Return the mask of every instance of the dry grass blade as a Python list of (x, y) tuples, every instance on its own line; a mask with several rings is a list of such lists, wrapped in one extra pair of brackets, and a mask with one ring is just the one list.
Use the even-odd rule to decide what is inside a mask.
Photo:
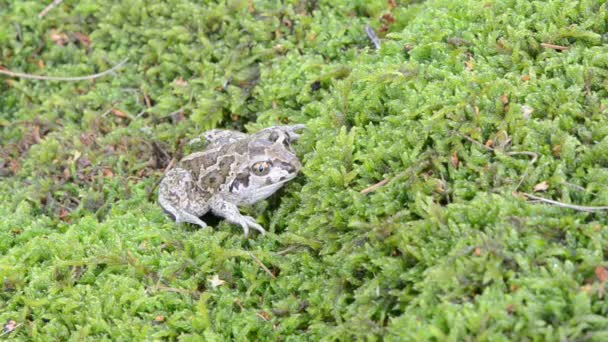
[(63, 2), (63, 0), (54, 0), (53, 2), (46, 7), (38, 14), (38, 18), (40, 19), (47, 15), (49, 12)]
[(256, 257), (253, 253), (250, 252), (248, 253), (254, 261), (259, 264), (262, 269), (274, 279), (276, 279), (276, 277), (263, 263), (260, 259)]
[(555, 50), (564, 51), (569, 50), (569, 47), (565, 46), (558, 45), (547, 43), (541, 43), (540, 45), (545, 48), (553, 49)]
[(126, 58), (117, 64), (113, 67), (107, 70), (100, 73), (89, 75), (73, 77), (65, 77), (43, 76), (29, 74), (10, 71), (11, 70), (0, 69), (0, 74), (6, 75), (10, 77), (34, 80), (51, 81), (56, 81), (73, 82), (87, 80), (91, 80), (103, 77), (113, 72), (123, 66), (128, 60), (128, 58)]
[(575, 205), (561, 202), (537, 196), (527, 193), (520, 193), (524, 196), (530, 199), (538, 201), (544, 203), (559, 206), (559, 207), (571, 209), (579, 211), (591, 212), (604, 211), (608, 210), (608, 206), (587, 206)]

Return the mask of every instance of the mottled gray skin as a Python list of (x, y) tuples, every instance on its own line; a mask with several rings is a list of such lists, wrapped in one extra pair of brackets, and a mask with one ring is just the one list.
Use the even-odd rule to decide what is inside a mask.
[(176, 167), (166, 173), (159, 187), (159, 204), (168, 212), (174, 216), (177, 223), (188, 222), (204, 227), (208, 226), (199, 218), (210, 211), (214, 214), (242, 227), (246, 237), (251, 227), (265, 235), (265, 230), (252, 217), (243, 215), (239, 212), (238, 205), (249, 205), (266, 198), (273, 194), (287, 182), (296, 176), (302, 166), (290, 145), (300, 136), (295, 132), (302, 129), (304, 125), (270, 127), (252, 135), (228, 130), (211, 130), (202, 135), (208, 144), (204, 151), (193, 153), (183, 158)]

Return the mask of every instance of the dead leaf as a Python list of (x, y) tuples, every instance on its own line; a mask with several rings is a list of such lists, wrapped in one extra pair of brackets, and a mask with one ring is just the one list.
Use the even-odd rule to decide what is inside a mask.
[(130, 116), (130, 115), (118, 109), (114, 108), (112, 108), (111, 111), (111, 113), (118, 117), (128, 119), (132, 118)]
[(560, 143), (552, 148), (552, 153), (553, 151), (554, 156), (559, 157), (561, 156), (562, 149), (562, 145)]
[(9, 167), (11, 171), (13, 174), (17, 174), (20, 170), (21, 166), (19, 161), (16, 159), (12, 159), (12, 157), (9, 161)]
[(159, 315), (155, 317), (155, 322), (163, 322), (165, 321), (165, 317), (163, 315)]
[(218, 275), (216, 274), (209, 280), (211, 284), (212, 287), (215, 288), (224, 284), (225, 284), (225, 281), (220, 279)]
[(549, 184), (545, 181), (542, 182), (537, 184), (533, 187), (534, 192), (543, 192), (549, 189)]
[(264, 320), (267, 321), (269, 321), (271, 318), (270, 314), (264, 311), (261, 311), (256, 314)]
[(38, 126), (34, 126), (32, 134), (32, 136), (34, 143), (38, 144), (41, 142), (40, 131), (40, 127)]
[(457, 152), (455, 151), (454, 151), (451, 157), (451, 161), (452, 165), (456, 168), (458, 168), (460, 163)]
[(474, 251), (474, 255), (478, 257), (482, 255), (482, 253), (481, 248), (477, 247), (476, 247)]
[(66, 208), (61, 208), (60, 210), (59, 217), (61, 220), (66, 221), (68, 220), (68, 217), (70, 213)]
[(109, 168), (103, 168), (103, 173), (104, 177), (110, 178), (114, 176), (114, 175), (113, 171)]
[(75, 32), (77, 33), (74, 33), (75, 38), (86, 47), (90, 47), (91, 44), (91, 40), (89, 36), (79, 32)]
[(390, 24), (394, 23), (396, 20), (392, 13), (387, 13), (382, 16), (382, 18), (383, 20)]
[(528, 73), (527, 75), (524, 75), (520, 78), (524, 81), (528, 81), (532, 78), (531, 77)]
[(38, 60), (38, 65), (40, 69), (45, 69), (45, 62), (42, 60)]
[(391, 9), (396, 8), (394, 7), (398, 7), (397, 6), (396, 0), (388, 0), (388, 3)]
[(605, 267), (601, 266), (597, 266), (595, 270), (595, 273), (597, 277), (601, 284), (606, 283), (604, 282), (608, 281), (608, 271)]
[(55, 29), (52, 29), (50, 35), (50, 39), (56, 44), (60, 46), (64, 46), (69, 42), (69, 38), (66, 34)]
[(186, 87), (188, 86), (188, 82), (186, 81), (181, 77), (180, 77), (174, 81), (175, 85), (182, 87)]
[(503, 94), (501, 97), (501, 102), (505, 105), (509, 103), (509, 99), (507, 94)]

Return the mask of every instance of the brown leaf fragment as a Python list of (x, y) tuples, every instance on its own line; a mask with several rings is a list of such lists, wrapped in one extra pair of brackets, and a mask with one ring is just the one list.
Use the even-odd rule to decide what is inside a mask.
[(109, 178), (113, 177), (114, 175), (113, 171), (109, 168), (105, 167), (104, 169), (103, 167), (103, 173), (104, 177)]
[(460, 161), (458, 155), (456, 151), (454, 151), (451, 157), (451, 162), (454, 167), (457, 168), (459, 167)]
[(38, 60), (38, 65), (40, 69), (45, 69), (45, 62), (42, 60)]
[(175, 85), (181, 87), (186, 87), (188, 86), (188, 82), (183, 79), (183, 77), (180, 77), (174, 81)]
[(562, 146), (560, 143), (552, 148), (553, 155), (560, 158), (562, 150)]
[(74, 35), (77, 40), (86, 47), (90, 47), (91, 43), (91, 39), (89, 36), (79, 32), (74, 33)]
[(482, 251), (481, 248), (477, 247), (476, 247), (474, 251), (474, 255), (478, 257), (482, 255)]
[(130, 115), (118, 109), (114, 108), (112, 108), (111, 111), (111, 113), (120, 118), (130, 119), (131, 118)]
[(40, 131), (40, 127), (38, 126), (34, 126), (32, 133), (32, 136), (34, 143), (38, 144), (41, 142)]
[(159, 315), (155, 317), (154, 321), (157, 323), (161, 323), (165, 321), (165, 317), (163, 315)]
[(569, 47), (565, 46), (558, 45), (547, 43), (541, 43), (540, 45), (545, 48), (552, 49), (560, 51), (564, 51), (569, 50)]
[(67, 221), (70, 213), (66, 208), (62, 208), (60, 209), (59, 218), (63, 221)]
[(52, 29), (49, 38), (56, 44), (60, 46), (64, 46), (69, 42), (69, 38), (66, 34), (55, 29)]
[(543, 192), (547, 190), (548, 190), (549, 186), (550, 185), (546, 182), (548, 181), (543, 181), (543, 182), (536, 184), (533, 189), (535, 193), (536, 192)]
[(264, 311), (261, 311), (257, 313), (257, 316), (261, 317), (263, 320), (268, 321), (272, 318), (271, 317), (270, 314)]
[(394, 23), (396, 20), (393, 14), (391, 13), (386, 13), (382, 16), (382, 20), (383, 20), (390, 24)]
[(398, 6), (397, 2), (395, 1), (397, 0), (388, 0), (388, 2), (390, 9), (392, 9)]
[(595, 270), (595, 273), (597, 277), (601, 284), (606, 283), (604, 282), (608, 281), (608, 269), (602, 266), (597, 266)]
[(17, 174), (20, 171), (21, 167), (19, 160), (10, 158), (12, 159), (9, 160), (9, 168), (13, 174)]
[(528, 74), (524, 75), (521, 78), (522, 81), (529, 81), (531, 78), (532, 77)]
[(501, 102), (505, 105), (507, 105), (509, 103), (509, 99), (507, 94), (503, 94), (501, 97)]

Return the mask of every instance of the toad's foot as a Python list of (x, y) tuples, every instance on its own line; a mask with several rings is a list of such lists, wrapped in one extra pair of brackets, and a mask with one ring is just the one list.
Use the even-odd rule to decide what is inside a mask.
[(234, 224), (238, 224), (243, 228), (245, 237), (248, 237), (249, 233), (249, 228), (252, 228), (258, 231), (264, 236), (266, 232), (263, 227), (256, 222), (254, 218), (247, 216), (241, 214), (237, 206), (231, 203), (225, 201), (219, 200), (215, 200), (211, 205), (211, 209), (214, 214), (222, 217)]

